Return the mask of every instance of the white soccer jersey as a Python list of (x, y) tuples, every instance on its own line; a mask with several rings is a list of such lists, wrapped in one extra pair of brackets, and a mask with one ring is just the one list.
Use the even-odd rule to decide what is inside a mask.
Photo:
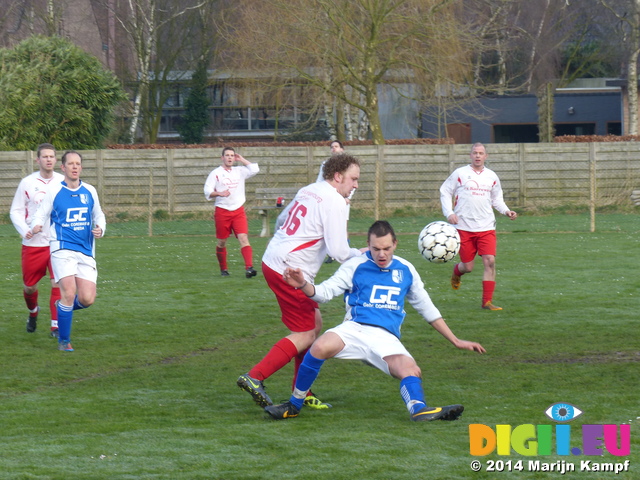
[[(469, 165), (456, 169), (445, 181), (440, 188), (442, 211), (446, 218), (455, 213), (459, 220), (456, 228), (466, 231), (477, 232), (492, 230), (496, 229), (496, 221), (492, 207), (501, 213), (506, 214), (509, 210), (504, 200), (500, 181), (495, 172), (485, 167), (482, 171), (478, 172)], [(452, 202), (455, 196), (455, 203)]]
[(288, 215), (269, 243), (262, 259), (264, 263), (276, 272), (283, 273), (286, 267), (299, 268), (303, 271), (307, 280), (312, 281), (320, 268), (327, 253), (341, 263), (354, 256), (362, 254), (359, 250), (349, 247), (347, 236), (347, 207), (344, 197), (327, 181), (311, 184), (299, 190), (288, 208)]
[[(243, 206), (246, 200), (245, 191), (245, 180), (255, 175), (259, 172), (259, 167), (257, 163), (249, 163), (251, 164), (240, 166), (235, 166), (228, 170), (221, 166), (213, 170), (209, 175), (204, 186), (204, 193), (205, 197), (208, 201), (215, 200), (215, 206), (226, 210), (233, 211)], [(230, 190), (230, 195), (227, 197), (218, 196), (211, 198), (210, 195), (215, 191), (220, 192)]]
[(43, 230), (29, 239), (24, 238), (26, 234), (30, 229), (29, 225), (39, 205), (52, 185), (61, 183), (64, 177), (61, 173), (54, 172), (52, 178), (46, 179), (41, 176), (40, 171), (37, 171), (22, 179), (16, 191), (10, 210), (10, 217), (14, 226), (22, 238), (22, 244), (26, 246), (37, 247), (44, 247), (49, 246), (50, 234), (48, 224), (43, 226)]

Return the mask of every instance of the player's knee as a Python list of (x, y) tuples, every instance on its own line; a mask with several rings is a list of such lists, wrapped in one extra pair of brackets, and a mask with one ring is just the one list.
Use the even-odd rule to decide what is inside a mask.
[(491, 269), (495, 268), (495, 257), (493, 256), (484, 256), (483, 259), (483, 263), (485, 268)]
[(320, 359), (324, 359), (332, 357), (338, 352), (340, 351), (343, 345), (339, 337), (336, 340), (332, 335), (328, 335), (324, 334), (319, 337), (312, 345), (310, 351), (313, 356)]
[(420, 367), (417, 364), (413, 363), (415, 364), (409, 366), (406, 371), (407, 373), (406, 377), (407, 376), (412, 376), (420, 378), (422, 378), (421, 371)]

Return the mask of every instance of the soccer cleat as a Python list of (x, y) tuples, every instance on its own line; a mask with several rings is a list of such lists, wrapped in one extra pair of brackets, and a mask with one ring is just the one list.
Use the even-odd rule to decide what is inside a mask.
[(328, 256), (327, 256), (326, 260), (324, 262), (325, 264), (329, 264), (333, 262), (335, 260), (332, 257)]
[(229, 272), (227, 271), (229, 270), (221, 270), (221, 276), (225, 277), (226, 276), (230, 276)]
[(50, 336), (54, 338), (59, 338), (59, 330), (58, 328), (54, 328), (50, 330)]
[(73, 352), (74, 350), (70, 342), (66, 342), (62, 341), (64, 342), (59, 342), (58, 346), (58, 350), (68, 352)]
[(280, 404), (276, 405), (272, 405), (265, 407), (265, 411), (273, 418), (277, 420), (297, 417), (299, 414), (299, 409), (294, 406), (290, 401)]
[(304, 406), (314, 409), (320, 410), (325, 409), (332, 408), (331, 404), (323, 402), (314, 394), (310, 392), (310, 395), (307, 395), (304, 400)]
[(32, 333), (36, 331), (37, 326), (37, 322), (39, 310), (39, 306), (38, 309), (35, 313), (36, 314), (30, 314), (27, 320), (26, 325), (26, 330), (28, 333)]
[(451, 279), (451, 285), (454, 290), (458, 290), (460, 288), (461, 282), (461, 276), (455, 274), (455, 270), (452, 274)]
[(254, 277), (257, 275), (257, 271), (252, 267), (248, 267), (245, 272), (246, 278), (249, 278)]
[(465, 408), (461, 405), (449, 405), (451, 406), (439, 407), (426, 407), (411, 415), (411, 421), (426, 421), (441, 420), (452, 421), (458, 419)]
[(486, 301), (482, 307), (484, 309), (495, 311), (503, 310), (502, 309), (502, 307), (497, 306), (493, 304), (492, 305), (492, 301)]
[(261, 407), (266, 407), (274, 404), (266, 392), (262, 381), (254, 379), (247, 374), (240, 376), (237, 381), (238, 386), (250, 394), (255, 402)]

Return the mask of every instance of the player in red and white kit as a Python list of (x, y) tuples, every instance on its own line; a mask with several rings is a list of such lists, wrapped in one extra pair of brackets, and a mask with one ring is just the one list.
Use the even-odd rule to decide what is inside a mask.
[(40, 169), (22, 179), (16, 191), (10, 210), (10, 217), (14, 226), (22, 238), (22, 270), (24, 287), (23, 294), (29, 313), (26, 328), (27, 332), (32, 333), (36, 330), (39, 311), (38, 296), (38, 283), (46, 274), (48, 269), (51, 280), (50, 308), (51, 314), (51, 335), (56, 337), (58, 331), (56, 301), (60, 299), (60, 290), (53, 278), (50, 258), (49, 237), (49, 228), (47, 224), (42, 232), (29, 238), (25, 237), (30, 231), (29, 225), (40, 203), (52, 185), (63, 180), (63, 175), (54, 171), (57, 159), (55, 148), (52, 144), (45, 143), (38, 146), (36, 161)]
[[(360, 171), (359, 160), (347, 154), (340, 154), (330, 158), (324, 165), (324, 181), (311, 184), (299, 190), (292, 202), (288, 215), (269, 243), (263, 257), (262, 269), (265, 279), (277, 298), (282, 314), (282, 321), (291, 333), (276, 343), (262, 360), (245, 374), (239, 377), (237, 383), (241, 388), (250, 393), (257, 404), (263, 407), (273, 403), (264, 390), (263, 381), (295, 358), (294, 383), (298, 368), (306, 352), (321, 331), (322, 322), (317, 303), (306, 296), (302, 291), (292, 287), (282, 278), (286, 268), (301, 269), (306, 280), (312, 283), (327, 253), (341, 263), (362, 253), (359, 249), (350, 248), (347, 239), (347, 198), (353, 189), (357, 188)], [(328, 408), (328, 404), (324, 404), (310, 394), (306, 405), (318, 408)]]
[[(222, 165), (211, 172), (206, 180), (204, 187), (204, 194), (207, 201), (215, 200), (215, 208), (214, 219), (217, 239), (216, 254), (219, 263), (222, 276), (229, 276), (227, 261), (226, 241), (233, 232), (238, 239), (245, 266), (245, 274), (248, 279), (258, 274), (253, 267), (252, 249), (248, 239), (248, 222), (244, 206), (246, 200), (245, 191), (245, 180), (255, 175), (259, 172), (258, 164), (250, 162), (230, 147), (225, 147), (222, 152)], [(243, 166), (233, 166), (236, 161), (242, 162)]]
[(451, 280), (452, 288), (456, 290), (460, 287), (462, 275), (473, 271), (475, 255), (481, 255), (484, 268), (483, 279), (482, 308), (490, 310), (503, 310), (492, 303), (496, 282), (495, 258), (497, 245), (496, 234), (496, 221), (493, 208), (515, 221), (517, 213), (509, 209), (504, 200), (500, 181), (495, 172), (485, 167), (487, 155), (484, 145), (476, 142), (471, 149), (471, 164), (457, 169), (447, 178), (440, 188), (442, 211), (448, 222), (456, 226), (461, 238), (460, 258), (461, 262), (455, 265)]

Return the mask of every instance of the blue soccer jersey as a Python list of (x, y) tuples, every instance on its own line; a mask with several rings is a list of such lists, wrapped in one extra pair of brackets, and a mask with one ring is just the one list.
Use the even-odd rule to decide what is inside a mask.
[(430, 323), (441, 317), (440, 313), (431, 300), (418, 273), (413, 265), (401, 257), (394, 256), (390, 264), (384, 268), (377, 265), (368, 251), (365, 255), (350, 259), (341, 266), (333, 276), (316, 287), (316, 293), (313, 299), (321, 303), (327, 302), (333, 297), (344, 294), (347, 312), (345, 320), (381, 327), (399, 338), (402, 324), (406, 315), (404, 307), (405, 299)]
[(46, 222), (50, 222), (50, 246), (51, 252), (64, 249), (76, 251), (95, 258), (95, 239), (91, 229), (98, 225), (102, 230), (103, 236), (106, 229), (106, 221), (105, 216), (101, 209), (97, 193), (94, 187), (81, 181), (77, 189), (70, 189), (65, 182), (55, 186), (45, 197), (38, 209), (31, 224), (32, 229), (35, 225), (42, 225)]

